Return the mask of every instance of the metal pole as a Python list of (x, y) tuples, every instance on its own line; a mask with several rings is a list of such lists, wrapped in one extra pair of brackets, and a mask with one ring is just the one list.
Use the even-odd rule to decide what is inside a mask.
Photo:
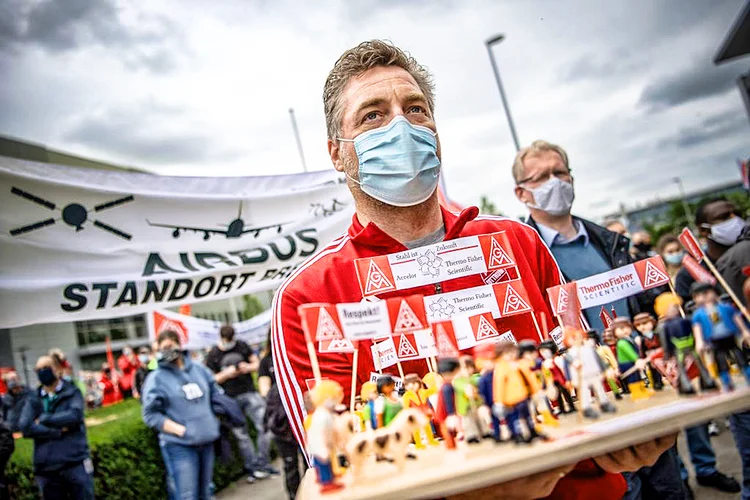
[(499, 35), (490, 39), (485, 42), (493, 71), (500, 94), (501, 98), (514, 144), (517, 151), (520, 150), (519, 142), (510, 110), (503, 87), (499, 71), (492, 49), (492, 44), (501, 42), (504, 38), (504, 35)]
[(687, 225), (694, 231), (696, 231), (693, 214), (688, 202), (687, 202), (683, 184), (680, 177), (676, 177), (672, 180), (677, 184), (681, 199), (682, 204), (687, 218)]
[(293, 129), (301, 161), (304, 172), (308, 172), (304, 155), (301, 141), (293, 108), (289, 108), (289, 111)]

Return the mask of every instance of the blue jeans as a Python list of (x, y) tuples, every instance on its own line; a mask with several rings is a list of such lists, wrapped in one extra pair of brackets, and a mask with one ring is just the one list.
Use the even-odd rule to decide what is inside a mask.
[[(691, 460), (696, 476), (709, 476), (717, 472), (716, 465), (716, 457), (711, 442), (707, 424), (701, 424), (696, 426), (685, 429), (686, 439)], [(681, 476), (683, 480), (688, 480), (688, 471), (680, 458)]]
[(238, 431), (233, 431), (238, 440), (238, 446), (245, 460), (245, 466), (247, 471), (254, 470), (265, 470), (269, 465), (269, 457), (270, 435), (266, 433), (263, 425), (263, 421), (266, 408), (266, 404), (265, 399), (256, 392), (249, 392), (238, 395), (234, 398), (247, 418), (251, 420), (257, 432), (257, 454), (253, 449), (252, 443), (246, 431), (244, 437), (242, 430)]
[(211, 486), (214, 462), (214, 452), (213, 443), (196, 446), (187, 446), (175, 443), (171, 443), (160, 440), (160, 446), (166, 469), (168, 491), (170, 500), (209, 500), (211, 496)]
[(628, 485), (628, 489), (622, 500), (658, 499), (663, 500), (684, 500), (686, 493), (680, 475), (677, 448), (674, 446), (661, 455), (655, 464), (650, 467), (645, 467), (633, 473), (623, 473)]
[(41, 493), (44, 500), (65, 500), (69, 499), (94, 500), (94, 484), (92, 474), (87, 472), (83, 462), (74, 466), (66, 468), (62, 470), (46, 474), (37, 474), (36, 479)]
[(745, 412), (732, 415), (729, 420), (732, 433), (741, 459), (743, 479), (742, 480), (742, 489), (741, 496), (742, 500), (750, 500), (750, 412)]

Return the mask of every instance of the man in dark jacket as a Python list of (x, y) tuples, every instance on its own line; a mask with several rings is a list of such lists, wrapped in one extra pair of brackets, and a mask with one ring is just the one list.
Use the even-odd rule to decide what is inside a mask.
[(9, 372), (5, 377), (5, 382), (9, 392), (3, 398), (3, 410), (5, 423), (11, 432), (20, 432), (19, 420), (24, 403), (28, 397), (33, 391), (22, 384), (16, 372)]
[[(625, 237), (587, 220), (570, 215), (574, 196), (573, 178), (569, 169), (567, 153), (559, 146), (539, 140), (517, 154), (513, 167), (513, 175), (516, 182), (515, 193), (518, 199), (530, 209), (530, 216), (526, 223), (536, 229), (555, 258), (561, 271), (568, 281), (576, 280), (608, 271), (631, 263), (632, 259), (629, 253), (630, 241)], [(651, 294), (642, 294), (603, 305), (609, 311), (613, 306), (618, 316), (633, 316), (639, 312), (652, 312)], [(591, 327), (598, 329), (602, 328), (599, 318), (599, 307), (583, 311)]]
[(14, 439), (12, 433), (4, 421), (0, 420), (0, 500), (7, 500), (10, 498), (6, 483), (5, 470), (15, 448)]
[[(724, 197), (716, 197), (703, 202), (696, 208), (695, 223), (698, 229), (698, 236), (706, 239), (707, 245), (704, 251), (727, 281), (737, 295), (741, 297), (741, 289), (743, 281), (742, 267), (737, 268), (743, 261), (746, 265), (750, 264), (750, 231), (745, 226), (745, 222), (740, 218), (738, 208)], [(696, 281), (684, 266), (675, 277), (675, 290), (685, 302), (691, 300), (690, 287)], [(745, 241), (736, 250), (733, 246), (740, 241)], [(708, 271), (704, 262), (700, 264)], [(729, 253), (728, 258), (723, 257)], [(719, 291), (723, 291), (719, 285)]]
[(34, 470), (41, 493), (45, 500), (70, 499), (94, 500), (93, 470), (88, 445), (84, 420), (84, 400), (80, 391), (70, 382), (63, 379), (55, 372), (52, 357), (42, 355), (36, 363), (36, 372), (41, 385), (28, 397), (24, 404), (19, 423), (24, 436), (34, 440)]
[[(612, 270), (632, 262), (628, 239), (591, 222), (571, 215), (574, 193), (573, 181), (567, 154), (562, 147), (538, 139), (528, 147), (521, 149), (515, 159), (512, 171), (516, 183), (515, 192), (517, 198), (529, 208), (531, 214), (527, 223), (536, 229), (554, 257), (561, 271), (567, 280), (577, 280)], [(679, 466), (676, 449), (672, 448), (663, 454), (652, 467), (645, 467), (637, 472), (623, 474), (628, 482), (628, 491), (624, 499), (640, 498), (641, 494), (657, 496), (663, 500), (682, 499), (687, 495), (679, 475)], [(613, 307), (618, 316), (631, 317), (642, 311), (652, 312), (651, 294), (644, 293), (637, 296), (618, 300), (604, 306), (608, 311)], [(584, 309), (585, 316), (592, 327), (600, 327), (599, 308)]]

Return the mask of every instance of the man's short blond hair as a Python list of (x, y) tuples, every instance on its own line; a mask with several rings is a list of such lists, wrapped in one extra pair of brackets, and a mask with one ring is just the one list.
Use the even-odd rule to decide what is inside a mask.
[(517, 154), (513, 163), (512, 172), (516, 185), (525, 177), (524, 159), (536, 156), (541, 153), (551, 151), (557, 153), (561, 158), (566, 168), (570, 171), (568, 155), (562, 147), (543, 140), (536, 140), (529, 146), (521, 149)]
[(368, 70), (380, 66), (397, 66), (408, 72), (416, 81), (427, 101), (430, 111), (434, 116), (434, 85), (431, 73), (407, 53), (389, 42), (377, 39), (363, 42), (344, 52), (336, 62), (325, 82), (323, 95), (325, 116), (328, 138), (333, 140), (340, 136), (341, 124), (343, 111), (341, 99), (344, 89), (352, 78), (356, 77)]

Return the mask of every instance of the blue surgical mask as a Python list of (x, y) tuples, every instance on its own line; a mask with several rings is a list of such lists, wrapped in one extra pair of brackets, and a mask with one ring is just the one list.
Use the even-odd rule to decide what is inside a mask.
[(680, 252), (666, 254), (665, 253), (663, 257), (665, 262), (673, 266), (678, 266), (681, 264), (684, 257), (684, 251), (678, 251)]
[(439, 182), (440, 162), (437, 156), (437, 146), (436, 133), (425, 127), (411, 124), (405, 117), (398, 115), (388, 125), (362, 133), (353, 139), (337, 139), (346, 142), (353, 142), (359, 164), (359, 180), (351, 179), (359, 184), (362, 191), (373, 198), (389, 205), (402, 207), (413, 206), (426, 201), (435, 191)]

